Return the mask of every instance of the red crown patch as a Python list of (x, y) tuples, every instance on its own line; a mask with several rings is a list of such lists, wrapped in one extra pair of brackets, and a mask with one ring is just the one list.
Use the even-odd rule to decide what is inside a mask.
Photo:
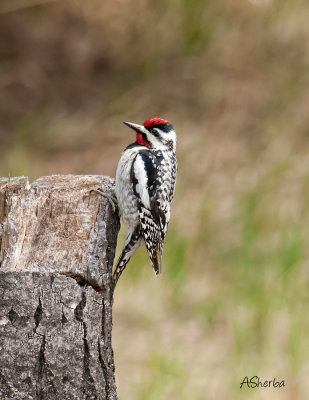
[(144, 127), (148, 128), (153, 126), (162, 124), (169, 123), (167, 120), (156, 117), (153, 117), (148, 119), (143, 123)]

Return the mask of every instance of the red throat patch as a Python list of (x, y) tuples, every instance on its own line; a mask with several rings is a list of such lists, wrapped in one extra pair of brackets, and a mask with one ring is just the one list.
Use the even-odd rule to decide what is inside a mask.
[(142, 134), (138, 133), (136, 135), (136, 142), (141, 145), (144, 146), (148, 147), (149, 145), (149, 143), (143, 139)]

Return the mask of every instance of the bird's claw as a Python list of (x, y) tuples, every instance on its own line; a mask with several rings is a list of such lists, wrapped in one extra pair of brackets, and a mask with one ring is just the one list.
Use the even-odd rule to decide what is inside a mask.
[(111, 194), (105, 192), (100, 188), (96, 188), (98, 189), (92, 189), (90, 192), (90, 193), (95, 192), (108, 199), (108, 200), (111, 205), (112, 209), (114, 213), (116, 212), (117, 204), (117, 199)]

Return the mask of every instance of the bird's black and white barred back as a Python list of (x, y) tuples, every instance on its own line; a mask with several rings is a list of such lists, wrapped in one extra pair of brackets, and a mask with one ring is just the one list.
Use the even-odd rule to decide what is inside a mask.
[(177, 167), (177, 163), (175, 154), (176, 148), (176, 134), (172, 126), (168, 121), (155, 117), (145, 121), (143, 125), (124, 122), (136, 132), (136, 141), (127, 147), (124, 151), (118, 165), (116, 176), (115, 194), (121, 216), (128, 228), (127, 236), (123, 250), (117, 262), (113, 277), (115, 285), (129, 260), (138, 247), (145, 244), (156, 274), (161, 273), (161, 265), (162, 251), (170, 217), (170, 204), (174, 195)]

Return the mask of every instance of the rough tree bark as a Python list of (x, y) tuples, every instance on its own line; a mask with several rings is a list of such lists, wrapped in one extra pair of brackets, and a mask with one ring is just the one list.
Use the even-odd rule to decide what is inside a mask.
[(65, 176), (42, 177), (30, 185), (26, 177), (0, 178), (0, 399), (46, 399), (50, 400), (85, 399), (117, 399), (114, 375), (114, 363), (111, 343), (112, 311), (111, 273), (119, 227), (119, 218), (112, 210), (108, 200), (89, 190), (100, 187), (109, 192), (113, 185), (113, 179), (101, 176)]

